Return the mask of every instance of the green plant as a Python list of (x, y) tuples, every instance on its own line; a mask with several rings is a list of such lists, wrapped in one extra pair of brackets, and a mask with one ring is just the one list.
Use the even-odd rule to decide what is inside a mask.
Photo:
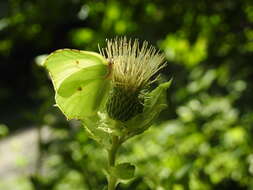
[(48, 56), (44, 63), (50, 74), (54, 87), (56, 104), (68, 119), (76, 119), (80, 120), (91, 138), (95, 140), (107, 150), (108, 154), (108, 166), (105, 171), (108, 182), (108, 190), (114, 190), (119, 182), (123, 180), (128, 180), (134, 177), (135, 167), (129, 163), (116, 163), (116, 157), (118, 149), (125, 141), (134, 136), (142, 133), (150, 127), (161, 111), (167, 107), (166, 98), (166, 92), (170, 85), (171, 81), (163, 83), (151, 91), (151, 84), (155, 82), (157, 78), (155, 75), (159, 70), (165, 66), (163, 55), (158, 52), (154, 47), (150, 46), (145, 42), (140, 46), (138, 40), (131, 41), (124, 38), (115, 38), (117, 39), (107, 41), (107, 47), (100, 50), (100, 54), (92, 52), (67, 49), (59, 50)]

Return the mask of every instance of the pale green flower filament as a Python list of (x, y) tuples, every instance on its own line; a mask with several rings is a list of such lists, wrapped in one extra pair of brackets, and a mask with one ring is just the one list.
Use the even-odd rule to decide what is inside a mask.
[(122, 87), (127, 90), (135, 91), (141, 89), (154, 81), (149, 80), (155, 73), (165, 66), (164, 55), (159, 53), (153, 46), (148, 46), (148, 42), (145, 41), (141, 46), (137, 39), (133, 40), (128, 40), (124, 37), (125, 38), (116, 38), (111, 40), (107, 40), (107, 47), (103, 49), (100, 49), (100, 53), (105, 57), (112, 63), (111, 78), (113, 85)]

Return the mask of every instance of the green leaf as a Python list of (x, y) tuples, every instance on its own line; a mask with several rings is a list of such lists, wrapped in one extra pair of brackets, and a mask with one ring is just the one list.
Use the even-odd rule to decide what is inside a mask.
[(169, 81), (161, 84), (147, 95), (147, 97), (145, 100), (144, 105), (144, 109), (143, 113), (139, 114), (135, 117), (127, 122), (126, 125), (128, 132), (126, 139), (144, 132), (146, 130), (151, 126), (162, 110), (164, 110), (167, 106), (167, 90), (170, 86), (172, 82), (172, 80)]
[(131, 163), (123, 163), (116, 165), (117, 166), (111, 168), (110, 171), (112, 175), (120, 179), (126, 180), (130, 179), (134, 177), (135, 170), (135, 166), (130, 164)]
[(91, 52), (67, 49), (59, 50), (54, 52), (48, 56), (43, 65), (47, 68), (50, 74), (56, 93), (55, 97), (57, 106), (58, 106), (68, 119), (84, 119), (85, 117), (94, 115), (100, 107), (103, 102), (105, 96), (108, 91), (109, 85), (109, 81), (106, 77), (109, 71), (108, 68), (108, 64), (105, 58), (100, 55), (96, 53)]
[(86, 130), (87, 134), (88, 132), (89, 137), (96, 141), (101, 145), (107, 148), (108, 148), (111, 146), (110, 137), (110, 132), (103, 130), (103, 128), (101, 128), (101, 125), (103, 125), (103, 123), (101, 123), (101, 116), (98, 114), (93, 115), (95, 116), (89, 117), (84, 118), (86, 119), (81, 120), (83, 125)]
[(87, 117), (81, 120), (82, 124), (86, 130), (90, 138), (91, 138), (98, 142), (99, 144), (108, 149), (110, 149), (112, 144), (111, 140), (111, 136), (122, 136), (124, 132), (122, 131), (126, 129), (125, 128), (122, 123), (121, 123), (110, 118), (109, 118), (107, 114), (99, 111), (94, 115), (90, 117)]

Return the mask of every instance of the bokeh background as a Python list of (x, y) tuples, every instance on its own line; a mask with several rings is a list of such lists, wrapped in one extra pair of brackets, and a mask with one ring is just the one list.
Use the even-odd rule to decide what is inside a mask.
[(162, 80), (173, 78), (173, 84), (168, 93), (169, 108), (162, 113), (157, 123), (144, 134), (129, 141), (120, 151), (120, 161), (130, 161), (137, 166), (136, 178), (127, 183), (119, 186), (119, 190), (232, 190), (253, 190), (253, 36), (253, 0), (127, 0), (121, 1), (111, 0), (0, 0), (0, 152), (0, 190), (100, 190), (105, 186), (106, 180), (101, 170), (104, 164), (106, 155), (99, 145), (88, 138), (83, 128), (75, 121), (67, 122), (58, 109), (54, 107), (54, 92), (47, 74), (40, 64), (45, 56), (56, 49), (71, 48), (98, 51), (97, 44), (104, 46), (106, 37), (125, 36), (148, 41), (165, 53), (168, 65), (163, 71)]

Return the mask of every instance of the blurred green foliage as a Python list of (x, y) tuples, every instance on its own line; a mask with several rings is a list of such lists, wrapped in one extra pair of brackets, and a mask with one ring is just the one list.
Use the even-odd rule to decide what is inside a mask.
[(58, 110), (53, 107), (53, 90), (45, 72), (36, 63), (43, 59), (43, 55), (64, 47), (97, 51), (97, 43), (103, 46), (105, 39), (121, 35), (149, 41), (165, 53), (169, 66), (164, 69), (161, 80), (173, 77), (173, 87), (168, 91), (169, 109), (162, 113), (159, 122), (143, 135), (131, 140), (121, 150), (120, 162), (129, 161), (137, 166), (137, 177), (128, 183), (122, 185), (117, 189), (158, 190), (198, 190), (227, 189), (248, 190), (253, 189), (253, 153), (252, 149), (253, 125), (253, 65), (253, 2), (249, 0), (221, 0), (193, 1), (171, 0), (167, 1), (153, 0), (104, 1), (100, 0), (11, 0), (0, 2), (0, 65), (2, 73), (0, 77), (0, 102), (1, 106), (0, 121), (0, 138), (7, 134), (9, 125), (9, 133), (20, 127), (33, 124), (42, 129), (48, 126), (52, 132), (52, 137), (46, 140), (40, 141), (40, 158), (36, 174), (31, 177), (26, 185), (19, 185), (19, 181), (14, 185), (16, 189), (57, 190), (81, 189), (94, 190), (102, 189), (107, 182), (101, 170), (105, 163), (105, 154), (99, 146), (87, 137), (83, 129), (75, 122), (68, 123)]
[(4, 137), (8, 134), (8, 127), (4, 124), (0, 124), (0, 139)]

